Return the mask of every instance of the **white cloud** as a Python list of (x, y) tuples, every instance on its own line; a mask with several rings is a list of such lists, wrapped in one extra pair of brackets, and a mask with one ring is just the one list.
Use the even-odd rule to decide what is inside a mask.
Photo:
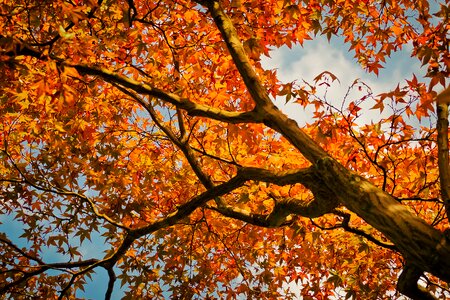
[[(370, 87), (375, 95), (392, 90), (399, 84), (404, 84), (404, 79), (410, 79), (413, 73), (418, 74), (419, 79), (423, 72), (418, 61), (410, 57), (411, 47), (406, 46), (402, 51), (394, 54), (387, 62), (384, 69), (381, 69), (378, 77), (374, 74), (370, 74), (363, 70), (353, 57), (353, 53), (348, 51), (349, 46), (344, 44), (342, 40), (332, 40), (330, 44), (325, 38), (320, 37), (312, 41), (305, 42), (304, 47), (296, 46), (291, 49), (283, 47), (270, 52), (271, 58), (262, 58), (262, 64), (267, 69), (277, 69), (277, 73), (281, 82), (300, 81), (305, 80), (312, 83), (314, 78), (324, 71), (328, 71), (336, 75), (340, 82), (334, 82), (327, 90), (327, 100), (335, 105), (340, 106), (348, 89), (356, 79), (360, 79)], [(275, 100), (278, 107), (301, 124), (311, 121), (312, 111), (308, 110), (304, 111), (302, 107), (297, 104), (291, 103), (285, 104), (285, 98), (280, 97)], [(368, 109), (376, 103), (368, 100), (363, 106), (364, 115), (359, 122), (367, 122), (381, 117), (379, 111)], [(347, 98), (346, 103), (360, 98), (365, 94), (354, 89)], [(383, 115), (388, 115), (387, 110)]]

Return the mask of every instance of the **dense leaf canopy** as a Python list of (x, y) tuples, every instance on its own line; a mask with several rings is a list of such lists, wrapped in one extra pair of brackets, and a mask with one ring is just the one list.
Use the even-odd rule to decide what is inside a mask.
[[(95, 283), (108, 300), (114, 292), (123, 292), (128, 299), (168, 298), (291, 298), (296, 294), (313, 300), (344, 296), (361, 299), (396, 298), (402, 293), (418, 299), (449, 296), (450, 268), (450, 237), (447, 233), (450, 210), (450, 179), (448, 153), (448, 116), (449, 90), (444, 91), (449, 74), (449, 1), (377, 0), (244, 1), (234, 0), (106, 0), (24, 1), (0, 0), (0, 222), (0, 292), (5, 298), (26, 299), (80, 298), (89, 278), (103, 268), (109, 274), (105, 283)], [(362, 69), (377, 74), (390, 55), (406, 47), (427, 71), (426, 78), (414, 75), (391, 90), (375, 96), (366, 84), (357, 80), (350, 88), (361, 91), (356, 98), (349, 94), (343, 99), (329, 99), (322, 91), (338, 78), (327, 70), (310, 82), (300, 80), (292, 82), (279, 81), (276, 70), (262, 68), (261, 58), (277, 47), (297, 45), (322, 35), (342, 37)], [(312, 112), (301, 127), (273, 105), (276, 98), (296, 103)], [(19, 234), (7, 224), (19, 225)]]

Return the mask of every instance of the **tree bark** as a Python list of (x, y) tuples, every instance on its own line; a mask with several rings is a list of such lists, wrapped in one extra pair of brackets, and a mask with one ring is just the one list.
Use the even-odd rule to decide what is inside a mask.
[(447, 218), (450, 218), (450, 177), (449, 160), (448, 137), (448, 132), (449, 120), (448, 122), (449, 113), (448, 106), (450, 101), (449, 88), (438, 95), (436, 99), (437, 105), (437, 117), (438, 117), (436, 126), (437, 130), (438, 159), (439, 177), (440, 181), (441, 197), (445, 207), (446, 211)]
[(423, 220), (412, 213), (408, 208), (397, 201), (390, 195), (360, 176), (353, 174), (331, 158), (327, 158), (318, 162), (316, 166), (318, 171), (322, 176), (328, 188), (334, 191), (334, 196), (338, 198), (344, 205), (386, 236), (399, 250), (409, 264), (422, 271), (428, 272), (446, 281), (450, 281), (450, 242), (446, 235), (435, 229)]

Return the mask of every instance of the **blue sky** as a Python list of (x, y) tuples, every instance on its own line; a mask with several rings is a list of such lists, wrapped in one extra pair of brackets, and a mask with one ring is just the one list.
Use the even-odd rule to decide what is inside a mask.
[[(92, 280), (87, 279), (86, 293), (78, 292), (77, 297), (84, 297), (87, 299), (103, 299), (107, 288), (108, 278), (107, 272), (102, 268), (96, 268), (95, 270), (96, 274), (92, 276)], [(22, 223), (15, 220), (12, 215), (0, 215), (0, 232), (6, 233), (8, 238), (18, 245), (20, 247), (27, 247), (28, 245), (25, 239), (19, 238), (23, 231)], [(86, 259), (93, 258), (103, 258), (105, 249), (108, 249), (104, 243), (104, 240), (99, 233), (93, 231), (91, 238), (92, 241), (85, 240), (79, 250)], [(46, 263), (64, 262), (68, 259), (58, 253), (52, 248), (48, 248), (40, 254)], [(119, 290), (120, 282), (116, 282), (116, 289), (112, 299), (120, 299), (123, 292)], [(74, 241), (78, 241), (77, 237)]]
[[(263, 57), (262, 64), (266, 69), (276, 68), (279, 79), (283, 82), (298, 80), (300, 83), (302, 79), (312, 83), (314, 78), (325, 70), (334, 74), (340, 80), (332, 83), (327, 92), (327, 99), (336, 104), (340, 104), (349, 87), (355, 79), (359, 79), (368, 85), (372, 90), (374, 95), (393, 90), (398, 84), (405, 85), (405, 79), (411, 79), (414, 73), (421, 80), (427, 71), (421, 67), (419, 60), (411, 57), (412, 46), (406, 44), (402, 50), (392, 54), (386, 61), (385, 68), (381, 69), (378, 76), (372, 73), (368, 73), (357, 63), (353, 53), (348, 51), (349, 45), (343, 43), (343, 38), (333, 37), (330, 43), (325, 37), (321, 36), (309, 41), (305, 41), (303, 47), (297, 45), (291, 49), (283, 47), (270, 52), (271, 58)], [(275, 100), (279, 108), (302, 125), (311, 120), (312, 110), (305, 110), (299, 105), (291, 102), (286, 104), (284, 98), (279, 97)], [(368, 110), (376, 103), (368, 101), (364, 106), (365, 114), (360, 121), (365, 122), (381, 117), (378, 110)], [(355, 91), (350, 97), (357, 97), (359, 92)]]

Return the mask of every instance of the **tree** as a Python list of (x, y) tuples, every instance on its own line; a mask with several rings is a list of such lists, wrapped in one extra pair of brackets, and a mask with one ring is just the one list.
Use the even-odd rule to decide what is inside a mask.
[[(368, 0), (291, 1), (161, 0), (157, 1), (113, 0), (23, 1), (2, 1), (0, 19), (1, 106), (1, 211), (23, 225), (21, 239), (12, 239), (9, 232), (0, 233), (0, 292), (10, 298), (75, 298), (93, 272), (105, 268), (110, 279), (105, 285), (105, 299), (110, 299), (118, 278), (130, 299), (171, 296), (182, 298), (233, 298), (238, 295), (261, 298), (289, 297), (294, 284), (304, 297), (317, 299), (339, 294), (359, 298), (397, 297), (399, 292), (418, 300), (448, 295), (450, 276), (450, 236), (448, 232), (450, 209), (450, 182), (448, 148), (448, 91), (437, 96), (449, 75), (449, 1), (434, 2), (405, 0), (376, 1)], [(363, 90), (364, 96), (353, 99), (325, 99), (318, 89), (337, 79), (331, 72), (322, 73), (312, 82), (279, 82), (275, 70), (263, 70), (259, 59), (273, 48), (300, 44), (319, 35), (344, 37), (362, 68), (377, 74), (387, 56), (407, 45), (427, 69), (427, 79), (412, 77), (392, 91), (375, 96), (363, 82), (356, 81), (351, 88)], [(273, 104), (276, 96), (314, 110), (311, 123), (301, 127)], [(94, 235), (109, 248), (103, 256), (93, 257), (81, 249)], [(360, 116), (368, 105), (382, 118), (362, 125)], [(44, 254), (49, 251), (60, 255), (52, 259)]]

